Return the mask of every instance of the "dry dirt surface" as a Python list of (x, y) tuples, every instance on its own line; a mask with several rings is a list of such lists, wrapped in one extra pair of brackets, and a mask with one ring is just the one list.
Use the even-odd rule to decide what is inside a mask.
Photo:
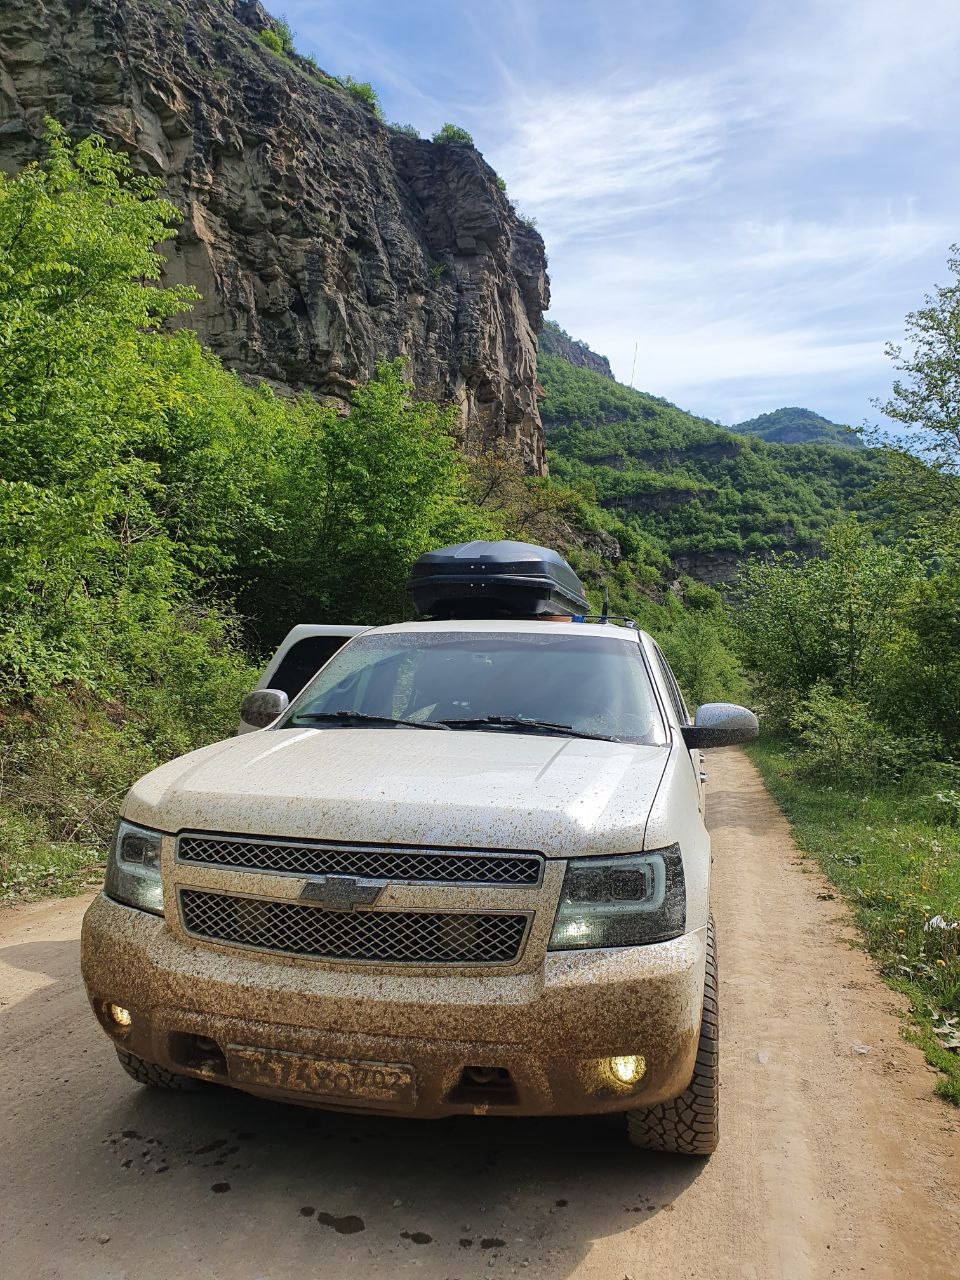
[(933, 1074), (900, 1036), (899, 1004), (857, 949), (846, 913), (795, 848), (782, 818), (747, 759), (732, 750), (711, 756), (709, 801), (722, 986), (723, 1140), (709, 1162), (635, 1152), (626, 1145), (620, 1119), (399, 1121), (295, 1109), (219, 1089), (183, 1096), (140, 1089), (123, 1074), (88, 1009), (78, 973), (78, 933), (86, 899), (45, 902), (0, 915), (0, 1275), (5, 1280), (307, 1280), (386, 1280), (410, 1276), (441, 1280), (529, 1275), (551, 1280), (641, 1280), (713, 1277), (760, 1280), (848, 1277), (955, 1280), (960, 1273), (960, 1113), (932, 1097)]

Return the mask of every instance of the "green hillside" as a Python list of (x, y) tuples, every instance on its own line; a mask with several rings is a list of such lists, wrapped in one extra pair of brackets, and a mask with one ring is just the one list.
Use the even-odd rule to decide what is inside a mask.
[(729, 430), (738, 434), (753, 435), (772, 443), (789, 445), (804, 444), (822, 444), (851, 449), (863, 449), (864, 445), (858, 434), (848, 426), (835, 423), (808, 409), (797, 407), (784, 407), (731, 426)]
[(879, 454), (871, 450), (838, 449), (821, 445), (771, 445), (760, 439), (736, 436), (705, 419), (696, 418), (664, 400), (634, 390), (554, 357), (541, 355), (539, 370), (546, 396), (542, 404), (552, 475), (566, 483), (592, 486), (598, 503), (640, 534), (653, 560), (667, 558), (678, 568), (709, 581), (731, 578), (743, 556), (771, 551), (809, 548), (842, 512), (877, 511), (866, 495), (880, 474)]

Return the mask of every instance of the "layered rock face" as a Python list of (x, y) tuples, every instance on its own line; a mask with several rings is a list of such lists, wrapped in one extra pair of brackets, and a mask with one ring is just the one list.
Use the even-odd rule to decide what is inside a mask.
[(75, 134), (97, 132), (135, 157), (137, 165), (164, 178), (170, 197), (185, 213), (181, 233), (169, 252), (167, 283), (190, 282), (204, 295), (187, 322), (227, 365), (246, 375), (343, 401), (380, 359), (404, 356), (420, 393), (457, 403), (462, 440), (470, 453), (504, 442), (519, 453), (529, 472), (544, 470), (544, 448), (536, 385), (537, 333), (549, 298), (543, 244), (537, 233), (521, 223), (496, 185), (496, 175), (473, 148), (414, 140), (379, 123), (370, 109), (301, 58), (274, 53), (257, 38), (270, 20), (255, 0), (3, 0), (0, 28), (0, 166), (10, 174), (35, 156), (45, 114), (55, 116)]
[(590, 370), (612, 380), (614, 377), (608, 358), (591, 350), (585, 342), (571, 338), (560, 326), (551, 321), (546, 321), (541, 331), (539, 341), (539, 348), (544, 354), (559, 357), (573, 366)]

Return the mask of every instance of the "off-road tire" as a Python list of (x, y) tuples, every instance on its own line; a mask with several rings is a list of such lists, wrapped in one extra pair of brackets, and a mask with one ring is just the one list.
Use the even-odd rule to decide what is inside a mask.
[(183, 1091), (193, 1091), (202, 1087), (202, 1082), (190, 1077), (178, 1074), (156, 1064), (149, 1063), (124, 1049), (116, 1046), (116, 1051), (121, 1067), (132, 1079), (145, 1086), (166, 1090)]
[(696, 1156), (709, 1156), (716, 1148), (719, 1136), (718, 1116), (719, 1090), (719, 1030), (717, 960), (714, 922), (711, 916), (708, 924), (705, 977), (702, 1018), (694, 1075), (689, 1086), (679, 1097), (651, 1108), (627, 1112), (628, 1137), (633, 1144), (642, 1148)]

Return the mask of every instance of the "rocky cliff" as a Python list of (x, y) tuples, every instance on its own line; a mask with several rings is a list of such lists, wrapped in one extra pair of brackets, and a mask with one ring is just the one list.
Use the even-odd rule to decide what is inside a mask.
[(496, 175), (472, 146), (419, 141), (381, 123), (372, 109), (290, 50), (276, 53), (258, 37), (272, 22), (256, 0), (3, 0), (0, 27), (0, 167), (11, 173), (35, 155), (45, 115), (56, 116), (74, 133), (98, 132), (164, 180), (185, 221), (166, 268), (169, 282), (193, 282), (204, 296), (188, 322), (228, 366), (247, 374), (342, 401), (379, 359), (405, 356), (420, 392), (457, 402), (464, 445), (472, 453), (503, 440), (520, 452), (529, 471), (543, 471), (544, 451), (536, 384), (537, 334), (549, 294), (540, 235), (520, 222), (496, 184)]
[(551, 321), (545, 321), (540, 334), (539, 348), (545, 355), (559, 357), (575, 367), (584, 368), (612, 380), (614, 377), (608, 358), (593, 351), (583, 341), (571, 338), (559, 325)]

